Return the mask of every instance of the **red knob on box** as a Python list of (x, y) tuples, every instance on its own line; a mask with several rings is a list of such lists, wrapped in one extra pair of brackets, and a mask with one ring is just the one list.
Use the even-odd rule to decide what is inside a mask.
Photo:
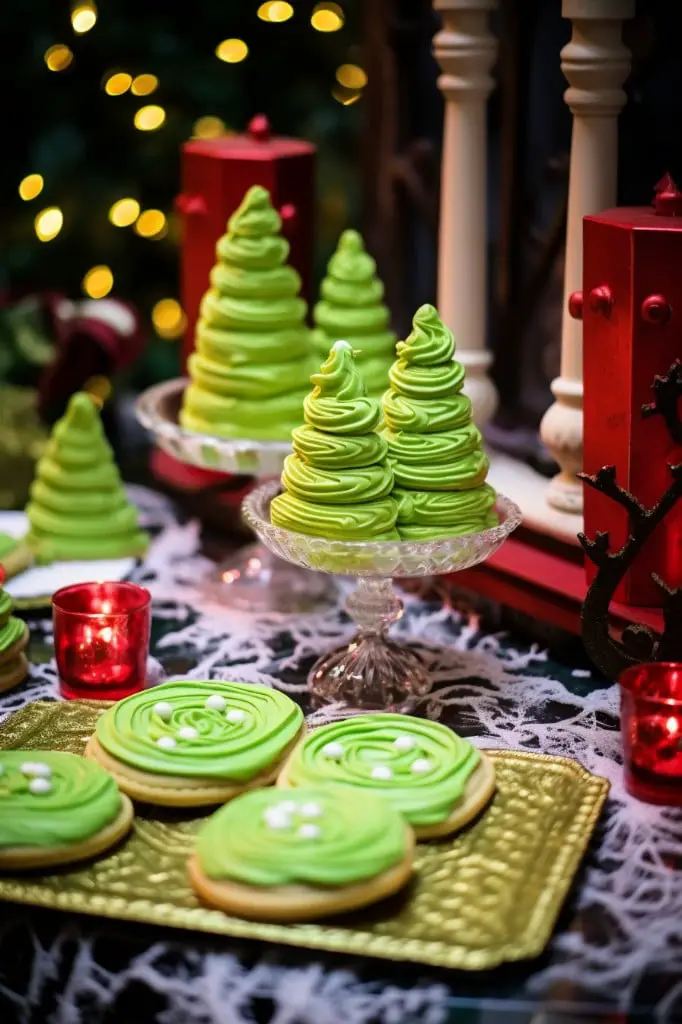
[(664, 296), (660, 294), (649, 295), (642, 303), (641, 308), (641, 313), (642, 319), (651, 324), (666, 324), (670, 318), (672, 311), (670, 305), (666, 300)]
[(588, 301), (589, 307), (592, 312), (605, 317), (609, 317), (613, 303), (613, 297), (610, 289), (606, 284), (595, 288), (589, 292)]
[(583, 292), (579, 290), (570, 294), (568, 301), (568, 308), (570, 316), (574, 319), (578, 320), (582, 320), (583, 316)]

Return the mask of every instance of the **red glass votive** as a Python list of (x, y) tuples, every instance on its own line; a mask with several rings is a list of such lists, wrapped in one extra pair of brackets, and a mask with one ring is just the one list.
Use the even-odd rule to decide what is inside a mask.
[(621, 726), (624, 751), (625, 782), (628, 792), (644, 802), (673, 806), (682, 806), (682, 663), (660, 662), (633, 666), (625, 670), (619, 678), (621, 698)]
[(142, 689), (145, 685), (151, 621), (151, 596), (145, 588), (126, 582), (92, 582), (62, 588), (53, 595), (54, 645), (62, 695), (66, 698), (83, 698), (107, 700), (117, 700)]

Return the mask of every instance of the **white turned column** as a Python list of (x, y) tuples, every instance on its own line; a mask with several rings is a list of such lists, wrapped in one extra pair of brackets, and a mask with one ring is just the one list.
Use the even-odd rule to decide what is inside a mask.
[(634, 16), (635, 0), (562, 0), (562, 15), (572, 20), (572, 39), (561, 51), (561, 68), (570, 86), (563, 96), (573, 115), (570, 168), (561, 346), (560, 376), (551, 383), (556, 401), (543, 417), (540, 430), (542, 438), (562, 470), (550, 483), (547, 496), (550, 504), (561, 511), (580, 513), (583, 505), (582, 485), (575, 475), (582, 469), (583, 414), (582, 321), (571, 317), (568, 307), (569, 296), (582, 288), (582, 241), (584, 216), (615, 206), (617, 197), (617, 116), (627, 100), (622, 87), (630, 71), (630, 53), (621, 40), (622, 22)]
[(434, 0), (434, 8), (442, 13), (443, 27), (433, 40), (434, 54), (443, 71), (437, 82), (445, 101), (442, 157), (438, 286), (438, 307), (441, 318), (454, 333), (458, 358), (465, 367), (467, 374), (465, 390), (472, 400), (475, 423), (481, 428), (492, 416), (497, 406), (496, 390), (486, 373), (492, 359), (485, 345), (487, 237), (486, 214), (486, 101), (494, 85), (490, 72), (497, 55), (497, 42), (488, 27), (488, 12), (497, 6), (497, 0)]

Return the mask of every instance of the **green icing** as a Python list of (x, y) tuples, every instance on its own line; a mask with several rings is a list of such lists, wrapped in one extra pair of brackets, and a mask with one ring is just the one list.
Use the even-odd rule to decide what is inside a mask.
[(321, 288), (322, 299), (315, 306), (313, 312), (315, 328), (312, 334), (313, 344), (321, 359), (325, 357), (333, 343), (340, 338), (349, 338), (356, 352), (359, 368), (369, 393), (380, 399), (387, 386), (389, 370), (394, 357), (396, 337), (388, 328), (389, 312), (383, 301), (383, 285), (376, 275), (376, 262), (365, 250), (362, 237), (357, 231), (347, 230), (342, 233), (336, 251), (329, 262)]
[(196, 333), (196, 350), (187, 362), (191, 380), (184, 397), (179, 423), (188, 429), (228, 437), (261, 440), (288, 440), (292, 429), (301, 422), (303, 401), (314, 365), (308, 329), (305, 324), (306, 304), (299, 294), (301, 282), (297, 271), (286, 263), (290, 244), (278, 234), (282, 223), (266, 189), (256, 185), (247, 192), (241, 204), (229, 220), (227, 234), (217, 242), (217, 263), (210, 275), (210, 287), (202, 299)]
[[(303, 722), (302, 711), (291, 699), (279, 691), (259, 685), (219, 681), (187, 680), (167, 683), (132, 695), (117, 703), (97, 720), (96, 735), (101, 746), (119, 761), (148, 772), (246, 783), (276, 762), (300, 732)], [(171, 710), (168, 719), (158, 712), (159, 703), (169, 703)], [(211, 697), (223, 698), (219, 710), (206, 704)], [(190, 737), (180, 734), (185, 728), (193, 731)], [(173, 740), (170, 750), (163, 745)], [(229, 713), (236, 713), (237, 720), (232, 720)]]
[[(26, 628), (25, 624), (22, 620), (12, 617), (13, 601), (7, 592), (0, 585), (0, 655), (12, 648), (24, 635)], [(14, 659), (10, 658), (10, 662), (1, 667), (7, 668), (14, 664)]]
[[(287, 766), (287, 778), (294, 787), (330, 783), (344, 784), (363, 791), (373, 791), (388, 799), (413, 826), (429, 826), (445, 821), (461, 798), (467, 781), (480, 759), (477, 749), (442, 724), (397, 714), (363, 714), (324, 726), (311, 733), (293, 754)], [(390, 778), (373, 777), (373, 771), (380, 775), (390, 773)]]
[(389, 372), (390, 386), (383, 399), (383, 413), (386, 426), (381, 433), (388, 446), (388, 456), (396, 482), (393, 496), (398, 505), (397, 527), (402, 540), (425, 540), (452, 537), (483, 530), (497, 524), (494, 490), (485, 483), (489, 463), (482, 447), (482, 438), (471, 418), (471, 402), (461, 393), (465, 376), (464, 367), (454, 358), (455, 348), (452, 334), (442, 322), (434, 306), (424, 305), (415, 314), (410, 336), (397, 344), (397, 359)]
[(345, 886), (373, 878), (403, 861), (408, 850), (409, 834), (402, 817), (388, 802), (371, 793), (359, 793), (344, 786), (313, 786), (290, 792), (274, 789), (255, 790), (238, 797), (215, 813), (201, 829), (197, 837), (196, 851), (203, 870), (210, 878), (234, 881), (260, 888), (300, 884), (316, 886)]
[(0, 563), (2, 558), (12, 552), (17, 547), (17, 539), (5, 533), (0, 532)]
[(76, 393), (70, 400), (66, 414), (55, 426), (46, 449), (38, 464), (26, 511), (31, 527), (26, 541), (34, 549), (38, 562), (103, 559), (142, 555), (148, 544), (148, 537), (138, 526), (136, 509), (127, 500), (111, 448), (104, 434), (97, 408), (86, 393)]
[(305, 426), (293, 430), (293, 453), (286, 458), (282, 474), (283, 493), (271, 502), (271, 519), (275, 525), (301, 533), (322, 537), (353, 541), (398, 539), (395, 525), (397, 510), (395, 503), (389, 496), (393, 486), (393, 476), (386, 459), (387, 443), (374, 431), (381, 417), (377, 400), (368, 396), (349, 343), (337, 340), (319, 372), (312, 376), (314, 389), (304, 402)]
[[(0, 849), (12, 847), (47, 847), (84, 841), (112, 823), (121, 812), (121, 797), (113, 777), (95, 763), (70, 753), (39, 750), (0, 750)], [(49, 781), (49, 792), (32, 792), (30, 786), (31, 778)], [(30, 765), (47, 766), (50, 772), (39, 775), (22, 770), (22, 764), (27, 769)]]

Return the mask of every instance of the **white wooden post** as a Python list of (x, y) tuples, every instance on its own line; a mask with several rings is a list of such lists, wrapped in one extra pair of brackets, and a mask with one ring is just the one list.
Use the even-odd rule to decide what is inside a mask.
[(583, 412), (582, 321), (571, 317), (568, 307), (569, 295), (582, 288), (582, 237), (584, 216), (615, 206), (617, 197), (617, 116), (627, 100), (622, 87), (630, 71), (630, 53), (621, 40), (622, 22), (634, 16), (634, 0), (562, 0), (562, 15), (572, 20), (572, 39), (561, 51), (561, 68), (570, 86), (563, 96), (573, 115), (570, 167), (562, 326), (560, 376), (551, 383), (555, 401), (542, 419), (540, 435), (562, 470), (550, 483), (547, 496), (549, 503), (560, 511), (582, 513), (582, 485), (575, 475), (582, 467)]
[(495, 84), (490, 72), (497, 56), (497, 41), (488, 27), (488, 12), (497, 6), (497, 0), (434, 0), (434, 8), (442, 13), (443, 27), (433, 40), (434, 54), (442, 69), (438, 84), (445, 102), (442, 160), (438, 282), (438, 307), (441, 318), (454, 333), (458, 358), (467, 370), (466, 392), (472, 400), (475, 421), (480, 428), (492, 417), (497, 405), (496, 389), (486, 373), (491, 360), (485, 344), (487, 239), (486, 220), (486, 101)]

